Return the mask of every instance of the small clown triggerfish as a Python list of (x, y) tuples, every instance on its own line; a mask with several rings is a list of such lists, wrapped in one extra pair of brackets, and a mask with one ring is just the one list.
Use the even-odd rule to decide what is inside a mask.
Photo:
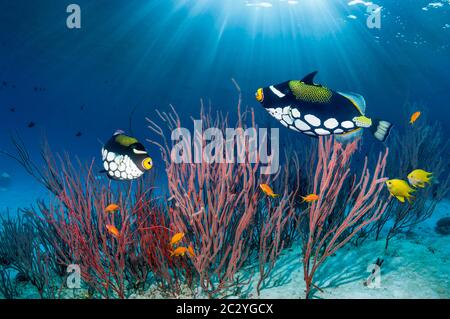
[(144, 147), (136, 138), (125, 135), (122, 131), (117, 131), (104, 146), (102, 149), (102, 158), (104, 170), (108, 177), (114, 180), (133, 180), (141, 177), (144, 173), (152, 168), (152, 161)]
[(369, 118), (365, 116), (366, 102), (360, 94), (336, 92), (328, 88), (313, 82), (317, 70), (300, 80), (287, 81), (280, 84), (258, 89), (256, 93), (256, 98), (269, 113), (285, 126), (295, 131), (314, 137), (329, 135), (337, 135), (338, 139), (343, 140), (351, 139), (363, 133), (361, 128), (369, 128), (377, 140), (384, 142), (388, 137), (392, 124), (386, 121)]

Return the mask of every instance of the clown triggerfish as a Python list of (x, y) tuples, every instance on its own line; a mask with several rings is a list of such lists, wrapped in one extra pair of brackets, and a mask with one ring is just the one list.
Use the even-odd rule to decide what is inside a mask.
[(362, 96), (354, 93), (335, 92), (328, 88), (313, 82), (317, 71), (308, 75), (301, 80), (294, 80), (264, 88), (257, 89), (256, 98), (268, 112), (285, 126), (291, 129), (313, 137), (335, 134), (342, 140), (350, 139), (362, 133), (362, 128), (369, 128), (377, 139), (384, 142), (389, 134), (392, 124), (387, 121), (372, 119), (365, 116), (366, 103)]
[(133, 180), (141, 177), (144, 173), (152, 168), (152, 161), (144, 147), (137, 139), (126, 135), (121, 131), (117, 131), (105, 145), (102, 149), (102, 156), (104, 171), (108, 177), (114, 180)]

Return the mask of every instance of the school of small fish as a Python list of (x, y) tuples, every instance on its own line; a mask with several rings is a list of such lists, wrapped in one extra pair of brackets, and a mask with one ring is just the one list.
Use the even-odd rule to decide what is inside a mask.
[(195, 253), (193, 248), (190, 244), (188, 247), (182, 246), (176, 247), (178, 248), (173, 249), (175, 245), (179, 244), (183, 239), (185, 235), (183, 232), (178, 232), (171, 238), (170, 242), (170, 246), (171, 246), (173, 250), (171, 250), (170, 255), (171, 256), (180, 257), (178, 256), (183, 256), (187, 253), (190, 257), (195, 257)]
[(410, 204), (412, 199), (415, 199), (412, 195), (416, 190), (417, 187), (424, 188), (427, 183), (431, 185), (432, 176), (433, 174), (422, 169), (416, 169), (407, 175), (408, 183), (404, 180), (398, 179), (391, 179), (385, 182), (389, 191), (392, 196), (397, 198), (400, 202), (404, 203), (406, 199)]

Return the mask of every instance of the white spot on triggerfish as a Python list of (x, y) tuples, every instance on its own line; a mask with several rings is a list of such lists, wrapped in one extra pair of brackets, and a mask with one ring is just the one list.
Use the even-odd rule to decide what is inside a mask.
[(345, 132), (341, 129), (336, 129), (336, 131), (335, 129), (333, 133), (335, 134), (339, 134)]
[(117, 164), (114, 162), (112, 162), (108, 165), (110, 166), (110, 170), (114, 171), (117, 170)]
[(324, 129), (320, 128), (316, 129), (315, 128), (315, 132), (319, 135), (329, 135), (330, 133), (330, 132)]
[(307, 122), (313, 126), (317, 127), (320, 126), (321, 122), (321, 120), (315, 116), (310, 114), (308, 114), (304, 116), (304, 117)]
[(292, 118), (288, 115), (283, 115), (283, 120), (290, 125), (293, 123), (293, 122)]
[(286, 97), (285, 96), (285, 94), (284, 94), (277, 89), (273, 86), (270, 86), (270, 90), (276, 95), (280, 98)]
[(324, 126), (329, 129), (333, 129), (337, 127), (339, 124), (339, 122), (334, 118), (329, 118), (331, 119), (327, 119), (324, 123)]
[(354, 123), (350, 121), (345, 121), (341, 123), (341, 126), (347, 129), (353, 128), (354, 127)]
[(111, 152), (108, 152), (107, 157), (107, 161), (109, 162), (113, 161), (115, 157), (115, 153)]
[(298, 120), (295, 120), (295, 125), (299, 130), (303, 131), (307, 131), (311, 129), (311, 127), (301, 120), (300, 119), (296, 119)]
[(298, 109), (295, 108), (291, 110), (292, 115), (294, 118), (298, 118), (302, 115), (301, 114)]

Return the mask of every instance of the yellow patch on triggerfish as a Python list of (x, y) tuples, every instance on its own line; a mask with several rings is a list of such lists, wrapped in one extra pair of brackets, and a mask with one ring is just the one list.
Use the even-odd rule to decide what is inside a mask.
[(406, 198), (410, 203), (412, 198), (415, 198), (410, 194), (416, 191), (415, 190), (409, 186), (409, 185), (406, 181), (398, 179), (392, 179), (385, 182), (391, 195), (397, 198), (400, 202), (404, 203)]
[(361, 127), (368, 128), (372, 126), (372, 119), (369, 118), (365, 116), (361, 116), (353, 118), (353, 120), (356, 124), (357, 127)]
[(408, 173), (408, 180), (410, 184), (414, 187), (419, 187), (424, 188), (424, 187), (426, 183), (430, 184), (431, 183), (432, 173), (421, 169), (415, 169), (417, 170), (413, 170), (409, 175)]
[(120, 134), (115, 137), (115, 141), (119, 144), (126, 147), (130, 146), (130, 145), (138, 143), (138, 140), (134, 138), (123, 134)]
[(281, 195), (278, 194), (275, 194), (274, 192), (270, 186), (266, 184), (261, 184), (259, 185), (261, 189), (266, 195), (271, 197), (274, 198)]
[(329, 103), (333, 94), (331, 90), (325, 87), (320, 86), (310, 85), (300, 81), (293, 80), (289, 82), (289, 86), (292, 92), (297, 99), (303, 101), (315, 103)]

